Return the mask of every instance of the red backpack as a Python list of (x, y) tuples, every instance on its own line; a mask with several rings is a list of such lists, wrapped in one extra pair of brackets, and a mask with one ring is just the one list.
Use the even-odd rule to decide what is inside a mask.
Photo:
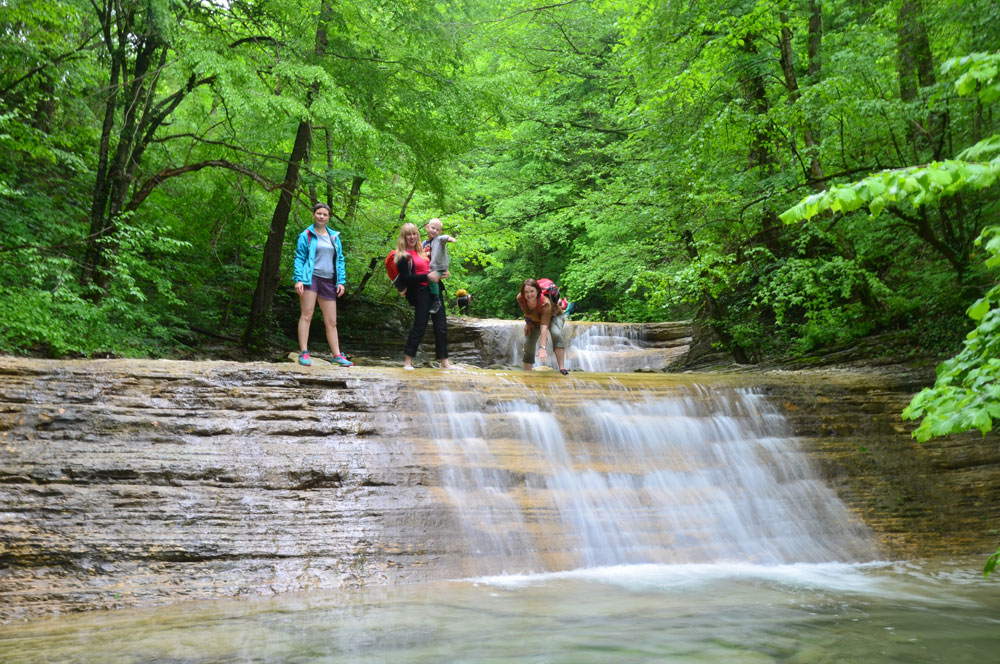
[(564, 311), (568, 304), (566, 298), (560, 298), (559, 288), (552, 280), (545, 278), (541, 278), (536, 280), (539, 286), (540, 291), (539, 298), (543, 295), (547, 296), (553, 305), (558, 307)]
[(385, 260), (385, 265), (388, 278), (394, 282), (398, 274), (398, 266), (395, 261), (395, 256), (396, 250), (390, 251)]

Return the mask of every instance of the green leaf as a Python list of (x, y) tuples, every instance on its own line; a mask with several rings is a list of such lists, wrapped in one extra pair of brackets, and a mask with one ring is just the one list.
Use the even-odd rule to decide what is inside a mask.
[(880, 197), (875, 197), (869, 204), (869, 210), (872, 217), (877, 217), (882, 211), (884, 207), (885, 203), (884, 199)]
[[(836, 205), (838, 202), (844, 211), (852, 211), (860, 208), (864, 202), (852, 188), (843, 188), (837, 191), (837, 201), (834, 205)], [(832, 205), (830, 209), (835, 209)]]
[(997, 565), (1000, 560), (1000, 548), (999, 546), (996, 552), (995, 552), (988, 558), (984, 568), (984, 577), (988, 578), (995, 570)]
[(944, 187), (952, 183), (953, 179), (951, 173), (947, 170), (939, 165), (933, 165), (927, 168), (928, 179), (934, 184)]
[(990, 300), (983, 298), (974, 303), (967, 311), (967, 315), (974, 320), (978, 321), (982, 319), (989, 310), (991, 305)]

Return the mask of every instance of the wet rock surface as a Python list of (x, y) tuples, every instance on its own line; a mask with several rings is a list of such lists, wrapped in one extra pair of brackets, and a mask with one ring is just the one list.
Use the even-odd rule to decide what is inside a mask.
[(787, 417), (792, 430), (816, 462), (823, 476), (855, 513), (878, 534), (892, 558), (991, 553), (1000, 541), (996, 526), (1000, 519), (1000, 436), (995, 431), (983, 438), (977, 431), (919, 443), (909, 435), (919, 423), (901, 420), (900, 414), (915, 393), (934, 382), (933, 366), (887, 364), (878, 366), (750, 373)]
[[(514, 350), (523, 332), (523, 321), (467, 317), (448, 314), (449, 357), (454, 362), (485, 368), (518, 365), (520, 354)], [(651, 370), (662, 371), (679, 366), (687, 361), (693, 333), (690, 321), (632, 324), (615, 324), (568, 321), (565, 329), (571, 340), (591, 328), (606, 328), (631, 339), (636, 351), (647, 355)], [(404, 341), (410, 329), (408, 325), (395, 328), (374, 329), (342, 337), (342, 345), (351, 353), (362, 356), (366, 365), (396, 366), (402, 362)], [(416, 358), (417, 366), (431, 366), (433, 362), (433, 334), (429, 324)], [(313, 347), (322, 349), (325, 342), (316, 336), (314, 331)]]
[(344, 587), (442, 576), (455, 529), (448, 510), (434, 492), (433, 472), (407, 430), (409, 399), (389, 370), (375, 375), (356, 370), (301, 368), (294, 365), (136, 361), (50, 362), (0, 359), (0, 619), (9, 620), (43, 613), (155, 603), (186, 597), (201, 598)]
[[(441, 462), (429, 439), (427, 418), (420, 409), (417, 389), (440, 382), (455, 390), (494, 390), (501, 401), (511, 380), (572, 380), (547, 372), (534, 372), (530, 379), (481, 371), (402, 371), (398, 369), (168, 361), (44, 361), (0, 357), (0, 620), (8, 621), (73, 610), (147, 605), (189, 598), (210, 598), (417, 581), (450, 576), (466, 554), (454, 511), (441, 488)], [(635, 393), (648, 381), (672, 380), (756, 386), (771, 397), (829, 482), (857, 516), (873, 529), (890, 558), (985, 553), (996, 547), (995, 527), (1000, 513), (1000, 447), (997, 436), (968, 435), (920, 446), (908, 436), (914, 425), (899, 420), (899, 411), (930, 378), (929, 370), (824, 370), (680, 376), (637, 374), (587, 375)]]

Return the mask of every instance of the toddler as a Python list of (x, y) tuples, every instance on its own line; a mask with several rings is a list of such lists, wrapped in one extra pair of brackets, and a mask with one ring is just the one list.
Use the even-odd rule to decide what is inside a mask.
[[(440, 219), (434, 218), (427, 223), (426, 228), (428, 239), (424, 243), (424, 247), (430, 254), (430, 270), (435, 271), (443, 277), (449, 266), (449, 258), (447, 252), (447, 243), (457, 241), (452, 236), (442, 234), (443, 225)], [(440, 310), (443, 302), (441, 295), (443, 285), (437, 282), (429, 281), (429, 288), (432, 300), (430, 313), (433, 314)]]

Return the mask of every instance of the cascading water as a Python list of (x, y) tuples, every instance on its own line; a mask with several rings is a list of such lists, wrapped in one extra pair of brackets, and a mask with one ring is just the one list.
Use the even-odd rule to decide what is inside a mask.
[[(358, 371), (354, 389), (307, 369), (261, 370), (261, 378), (232, 384), (204, 374), (195, 377), (205, 387), (171, 400), (158, 362), (156, 369), (92, 389), (6, 390), (18, 400), (58, 395), (49, 408), (29, 416), (20, 444), (41, 437), (24, 477), (9, 474), (4, 496), (23, 482), (26, 489), (4, 515), (38, 514), (4, 533), (0, 549), (19, 532), (53, 541), (52, 557), (38, 560), (65, 576), (71, 554), (98, 555), (119, 531), (106, 525), (88, 541), (86, 523), (98, 515), (78, 508), (89, 483), (116, 512), (100, 524), (133, 521), (152, 535), (123, 542), (143, 557), (123, 562), (86, 562), (87, 577), (69, 583), (115, 607), (123, 585), (102, 574), (124, 566), (133, 570), (132, 592), (151, 592), (163, 582), (169, 558), (183, 552), (191, 598), (217, 583), (239, 582), (239, 599), (85, 613), (0, 625), (0, 661), (11, 664), (45, 661), (108, 664), (143, 662), (383, 662), (427, 664), (445, 661), (624, 663), (653, 661), (793, 664), (936, 662), (982, 664), (1000, 652), (995, 584), (982, 578), (983, 555), (963, 560), (878, 561), (870, 536), (815, 474), (787, 423), (759, 390), (735, 385), (746, 378), (632, 373), (595, 376), (497, 371)], [(72, 475), (51, 451), (62, 440), (102, 461), (114, 454), (116, 466), (87, 465), (105, 474)], [(301, 591), (264, 599), (241, 596), (259, 574), (278, 587), (293, 579)], [(157, 401), (151, 436), (142, 436), (131, 400), (146, 408), (149, 388)], [(357, 590), (308, 585), (331, 571), (362, 582)], [(277, 555), (268, 560), (212, 559), (228, 551), (254, 552), (271, 546)], [(334, 425), (305, 402), (362, 414)], [(197, 548), (163, 547), (178, 530), (199, 540)], [(52, 588), (34, 582), (23, 591), (27, 604), (50, 595)], [(15, 457), (18, 438), (4, 429), (6, 464)], [(257, 497), (236, 507), (236, 520), (226, 495), (243, 492)], [(379, 436), (373, 418), (406, 420)], [(54, 517), (69, 513), (72, 526), (60, 540)], [(399, 392), (373, 393), (373, 385), (399, 380)], [(413, 412), (409, 388), (417, 390), (425, 412)], [(3, 570), (5, 600), (18, 577)], [(186, 496), (201, 489), (206, 496), (189, 509)], [(127, 482), (130, 476), (148, 477), (149, 489)], [(301, 549), (308, 569), (297, 567), (295, 549)], [(332, 555), (331, 539), (349, 544)]]
[[(599, 372), (619, 372), (641, 370), (665, 370), (685, 349), (679, 345), (672, 348), (659, 347), (647, 341), (642, 325), (569, 321), (563, 327), (567, 339), (566, 358), (566, 367), (574, 371)], [(520, 366), (523, 347), (523, 322), (484, 319), (470, 323), (481, 328), (483, 338), (488, 340), (483, 351), (482, 363), (487, 366), (495, 364)], [(535, 367), (549, 366), (556, 369), (554, 353), (550, 352), (546, 362), (536, 360)]]
[(465, 528), (476, 574), (646, 563), (690, 563), (749, 562), (766, 564), (870, 560), (876, 552), (865, 527), (853, 519), (836, 495), (819, 479), (789, 433), (783, 418), (754, 390), (678, 383), (666, 388), (637, 391), (580, 380), (551, 381), (530, 387), (515, 380), (493, 378), (493, 386), (482, 384), (469, 391), (428, 390), (420, 397), (434, 424), (433, 435), (447, 468), (444, 484)]

